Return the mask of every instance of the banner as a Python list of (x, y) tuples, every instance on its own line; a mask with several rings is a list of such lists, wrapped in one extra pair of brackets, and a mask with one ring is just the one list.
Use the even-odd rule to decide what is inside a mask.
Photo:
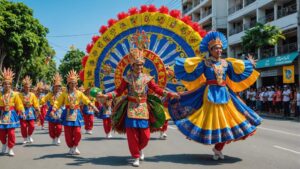
[(283, 83), (293, 83), (295, 82), (294, 75), (295, 77), (294, 70), (294, 65), (289, 65), (291, 66), (283, 66)]

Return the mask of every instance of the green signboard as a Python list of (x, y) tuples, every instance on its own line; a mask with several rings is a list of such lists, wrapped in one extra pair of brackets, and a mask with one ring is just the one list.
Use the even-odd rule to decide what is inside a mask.
[(267, 58), (259, 60), (256, 65), (256, 68), (261, 68), (277, 66), (282, 65), (286, 65), (292, 63), (297, 56), (298, 56), (298, 52), (296, 52), (298, 51), (294, 52), (278, 56), (274, 57)]

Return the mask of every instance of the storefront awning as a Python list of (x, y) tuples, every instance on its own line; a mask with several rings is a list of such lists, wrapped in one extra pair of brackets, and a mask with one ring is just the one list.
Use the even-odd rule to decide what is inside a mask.
[(260, 68), (271, 67), (276, 66), (289, 64), (293, 62), (296, 57), (297, 59), (297, 57), (299, 53), (297, 51), (295, 52), (294, 52), (278, 56), (274, 57), (267, 58), (259, 60), (256, 65), (256, 68)]

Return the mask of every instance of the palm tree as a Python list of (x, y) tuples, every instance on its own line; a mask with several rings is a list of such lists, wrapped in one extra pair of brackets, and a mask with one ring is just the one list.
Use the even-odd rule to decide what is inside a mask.
[(275, 46), (278, 42), (281, 39), (285, 40), (285, 36), (282, 33), (282, 32), (278, 27), (269, 25), (265, 25), (260, 23), (257, 23), (256, 26), (246, 31), (245, 30), (245, 34), (242, 38), (243, 51), (250, 53), (256, 51), (257, 49), (259, 54), (259, 49), (260, 49), (267, 46)]

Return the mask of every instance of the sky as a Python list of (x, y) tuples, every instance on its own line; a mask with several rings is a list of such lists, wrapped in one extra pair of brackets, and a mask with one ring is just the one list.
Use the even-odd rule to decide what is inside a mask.
[(139, 7), (144, 4), (153, 4), (157, 7), (164, 5), (172, 9), (181, 9), (181, 0), (10, 0), (14, 2), (22, 2), (32, 9), (34, 12), (34, 17), (38, 19), (40, 23), (49, 29), (49, 32), (47, 38), (50, 44), (56, 52), (55, 59), (59, 66), (60, 61), (72, 45), (86, 53), (86, 45), (90, 43), (93, 35), (99, 35), (98, 29), (103, 25), (107, 25), (107, 21), (111, 18), (117, 19), (117, 14), (122, 11), (127, 12), (132, 7)]

